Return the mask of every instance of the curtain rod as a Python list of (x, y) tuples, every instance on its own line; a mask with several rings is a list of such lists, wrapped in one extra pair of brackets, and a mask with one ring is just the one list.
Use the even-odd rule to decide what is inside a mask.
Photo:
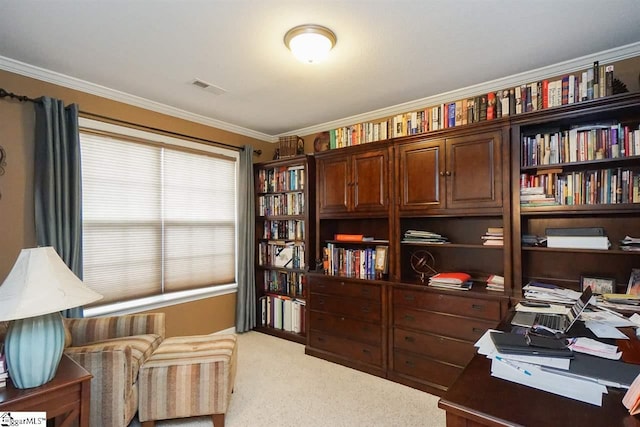
[[(119, 119), (116, 119), (101, 115), (80, 110), (80, 114), (88, 118), (92, 117), (117, 123), (119, 123), (133, 127), (140, 128), (181, 138), (185, 138), (201, 142), (235, 150), (238, 151), (244, 151), (244, 147), (240, 147), (216, 141), (206, 139), (183, 134), (181, 133), (175, 132), (144, 125), (134, 123)], [(259, 156), (262, 154), (262, 150), (258, 149), (253, 152)]]
[(41, 102), (37, 99), (30, 98), (26, 96), (22, 95), (18, 95), (11, 92), (9, 92), (4, 89), (0, 88), (0, 98), (4, 98), (7, 97), (13, 99), (15, 99), (21, 102), (29, 102), (38, 103)]
[[(133, 123), (96, 114), (83, 111), (80, 111), (81, 114), (87, 116), (124, 124), (131, 126), (145, 129), (166, 134), (177, 137), (192, 139), (193, 140), (239, 151), (243, 151), (245, 147), (240, 147), (216, 141), (209, 140), (202, 138), (190, 136), (175, 132), (160, 129), (148, 126)], [(18, 95), (0, 88), (0, 98), (9, 97), (7, 98), (15, 99), (21, 102), (28, 102), (39, 103), (40, 99), (35, 99), (22, 95)], [(253, 152), (259, 156), (262, 154), (262, 150), (258, 149)]]

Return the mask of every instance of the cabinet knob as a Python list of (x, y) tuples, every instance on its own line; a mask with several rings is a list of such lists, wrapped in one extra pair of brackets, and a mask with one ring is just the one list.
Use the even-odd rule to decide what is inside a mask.
[(441, 176), (445, 176), (445, 171), (442, 171), (438, 174)]
[(341, 286), (344, 286), (345, 284), (342, 280), (340, 283)]
[(446, 176), (450, 176), (453, 174), (449, 171), (446, 171), (445, 174)]
[(341, 321), (345, 321), (345, 318), (343, 317), (340, 318)]

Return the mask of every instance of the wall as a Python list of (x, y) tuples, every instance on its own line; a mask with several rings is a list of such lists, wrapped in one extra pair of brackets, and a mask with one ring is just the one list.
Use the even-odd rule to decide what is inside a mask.
[[(0, 144), (6, 152), (5, 174), (0, 177), (0, 284), (6, 278), (21, 249), (35, 246), (35, 237), (33, 207), (33, 181), (34, 113), (33, 104), (4, 99), (0, 99)], [(255, 162), (272, 159), (275, 145), (222, 130), (176, 118), (37, 80), (0, 70), (0, 87), (7, 91), (33, 98), (48, 96), (61, 99), (67, 104), (77, 102), (82, 113), (89, 113), (194, 137), (217, 141), (236, 146), (251, 144), (254, 148), (263, 150), (263, 155), (254, 157)], [(235, 293), (177, 305), (156, 310), (165, 312), (167, 316), (167, 335), (203, 334), (235, 327)]]

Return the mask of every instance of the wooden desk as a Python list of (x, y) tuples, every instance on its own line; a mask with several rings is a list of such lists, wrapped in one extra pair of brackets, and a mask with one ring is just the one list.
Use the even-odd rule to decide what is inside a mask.
[[(600, 407), (536, 389), (491, 376), (491, 360), (482, 355), (476, 354), (454, 383), (439, 401), (438, 406), (446, 411), (446, 419), (447, 427), (516, 426), (543, 426), (640, 427), (640, 416), (631, 416), (621, 402), (626, 390), (608, 388), (608, 394), (603, 394), (603, 405)], [(569, 336), (587, 336), (595, 338), (582, 322), (576, 322), (569, 332)], [(510, 314), (497, 329), (509, 330)], [(636, 341), (634, 333), (630, 339)]]
[(80, 427), (89, 427), (90, 387), (91, 374), (64, 354), (53, 380), (41, 386), (28, 389), (16, 389), (9, 380), (5, 388), (0, 388), (0, 412), (15, 411), (45, 411), (48, 419), (55, 418), (55, 426), (60, 427), (66, 427), (72, 424), (77, 419)]

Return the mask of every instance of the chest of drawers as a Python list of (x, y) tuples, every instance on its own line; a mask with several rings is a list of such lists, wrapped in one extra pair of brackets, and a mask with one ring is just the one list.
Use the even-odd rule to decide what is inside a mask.
[(476, 352), (473, 344), (488, 329), (496, 326), (508, 307), (508, 298), (486, 294), (473, 293), (447, 292), (419, 286), (397, 284), (392, 286), (390, 293), (391, 304), (389, 351), (390, 356), (388, 378), (436, 394), (442, 394), (454, 381)]
[(376, 282), (321, 275), (308, 275), (308, 289), (309, 293), (307, 302), (308, 322), (308, 336), (306, 353), (383, 377), (386, 369), (387, 347), (385, 306), (386, 308), (385, 285)]

